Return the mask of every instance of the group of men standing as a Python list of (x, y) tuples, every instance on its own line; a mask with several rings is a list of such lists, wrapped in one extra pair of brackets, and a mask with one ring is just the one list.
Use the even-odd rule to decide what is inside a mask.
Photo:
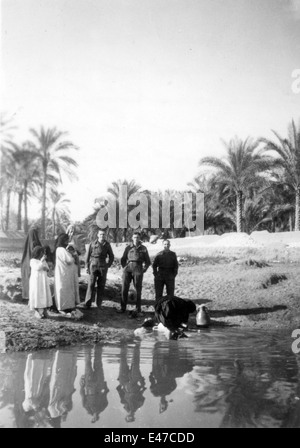
[[(151, 265), (149, 254), (147, 248), (141, 243), (141, 237), (139, 232), (134, 232), (131, 243), (125, 249), (121, 261), (121, 265), (123, 269), (121, 306), (118, 312), (125, 313), (127, 305), (129, 289), (132, 281), (136, 292), (136, 311), (138, 317), (142, 315), (141, 307), (141, 303), (143, 276)], [(114, 260), (114, 255), (110, 243), (106, 240), (106, 236), (104, 230), (99, 230), (97, 236), (97, 240), (90, 244), (86, 256), (86, 264), (87, 272), (90, 276), (85, 301), (84, 308), (90, 308), (96, 298), (96, 304), (100, 308), (102, 303), (108, 270), (111, 266)], [(178, 263), (176, 253), (170, 250), (170, 240), (164, 240), (163, 245), (163, 250), (157, 254), (152, 265), (153, 269), (155, 292), (157, 302), (163, 295), (164, 286), (166, 286), (166, 292), (168, 296), (173, 297), (175, 290), (175, 278), (178, 272)]]

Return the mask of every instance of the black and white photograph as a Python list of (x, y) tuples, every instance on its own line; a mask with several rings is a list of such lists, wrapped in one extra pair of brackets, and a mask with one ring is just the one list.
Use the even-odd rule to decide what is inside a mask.
[(100, 429), (99, 443), (120, 443), (126, 446), (186, 444), (193, 447), (203, 442), (199, 430), (206, 428), (300, 428), (300, 0), (0, 0), (0, 425), (0, 429), (67, 428)]

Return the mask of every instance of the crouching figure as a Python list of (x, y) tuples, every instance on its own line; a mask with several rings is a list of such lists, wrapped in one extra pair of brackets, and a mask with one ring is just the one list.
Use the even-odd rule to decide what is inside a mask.
[(196, 306), (194, 302), (190, 300), (186, 299), (182, 299), (178, 297), (172, 297), (166, 296), (161, 299), (155, 304), (155, 316), (158, 323), (157, 330), (163, 332), (168, 339), (176, 339), (184, 337), (187, 337), (184, 332), (188, 326), (189, 314), (190, 314), (196, 311)]

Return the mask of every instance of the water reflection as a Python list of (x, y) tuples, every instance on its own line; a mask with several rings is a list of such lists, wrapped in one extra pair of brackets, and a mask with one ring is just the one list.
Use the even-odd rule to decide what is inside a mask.
[(50, 391), (48, 410), (50, 417), (50, 424), (54, 427), (61, 427), (61, 421), (66, 421), (68, 413), (71, 411), (73, 406), (72, 397), (75, 391), (74, 384), (77, 373), (77, 355), (75, 351), (71, 352), (65, 352), (61, 350), (57, 350), (54, 357), (49, 387)]
[(128, 357), (128, 349), (127, 345), (122, 345), (120, 356), (120, 367), (118, 380), (119, 384), (116, 389), (117, 389), (121, 402), (127, 414), (125, 418), (126, 422), (131, 422), (135, 421), (135, 412), (144, 405), (145, 398), (142, 393), (146, 390), (145, 383), (145, 378), (142, 376), (140, 368), (140, 343), (138, 342), (134, 345), (131, 363), (129, 368)]
[(150, 390), (155, 397), (160, 397), (159, 409), (159, 413), (163, 413), (167, 410), (169, 402), (173, 401), (166, 398), (176, 389), (177, 385), (176, 378), (182, 377), (186, 373), (191, 371), (194, 365), (193, 361), (186, 356), (186, 348), (182, 347), (178, 344), (174, 345), (160, 341), (154, 345), (153, 352), (152, 370), (149, 377), (150, 385)]
[(51, 378), (52, 367), (53, 361), (52, 357), (48, 358), (47, 354), (34, 353), (28, 355), (24, 374), (24, 387), (25, 397), (22, 406), (25, 413), (25, 421), (27, 420), (27, 425), (32, 427), (37, 426), (46, 426), (49, 415), (47, 411), (49, 402), (50, 390), (49, 386)]
[(89, 415), (92, 416), (91, 422), (96, 423), (99, 419), (101, 413), (105, 410), (108, 405), (107, 395), (109, 391), (104, 376), (104, 372), (102, 358), (102, 354), (103, 350), (102, 346), (95, 346), (94, 357), (92, 359), (92, 348), (87, 346), (84, 350), (85, 373), (81, 376), (80, 385), (80, 393), (82, 400), (82, 405)]
[[(231, 383), (226, 391), (226, 395), (225, 402), (227, 406), (221, 425), (221, 427), (237, 427), (241, 426), (241, 421), (243, 427), (253, 427), (257, 426), (257, 420), (261, 420), (260, 416), (264, 409), (269, 407), (271, 403), (268, 399), (265, 398), (265, 392), (267, 387), (268, 381), (260, 381), (260, 377), (262, 373), (261, 365), (257, 365), (253, 368), (252, 366), (246, 368), (242, 362), (238, 360), (234, 360), (234, 373), (230, 382)], [(270, 419), (269, 425), (274, 426), (274, 420)], [(273, 421), (271, 425), (271, 420)]]
[(72, 410), (73, 405), (72, 400), (72, 396), (75, 391), (74, 384), (77, 373), (77, 355), (75, 351), (71, 352), (67, 352), (60, 350), (53, 352), (37, 352), (32, 354), (28, 354), (24, 374), (24, 399), (22, 405), (24, 413), (17, 427), (52, 427), (57, 428), (61, 427), (61, 422), (66, 421), (68, 413)]
[(50, 427), (149, 427), (300, 427), (300, 358), (292, 353), (288, 336), (235, 332), (224, 333), (216, 331), (203, 331), (187, 340), (167, 341), (150, 339), (126, 345), (110, 346), (80, 347), (38, 352), (26, 354), (0, 355), (0, 427), (17, 427), (21, 428)]
[(1, 417), (1, 410), (10, 408), (14, 424), (13, 426), (22, 427), (28, 427), (25, 414), (22, 406), (24, 399), (24, 374), (26, 363), (26, 357), (23, 353), (17, 356), (12, 356), (0, 355), (0, 427), (7, 427), (5, 419)]

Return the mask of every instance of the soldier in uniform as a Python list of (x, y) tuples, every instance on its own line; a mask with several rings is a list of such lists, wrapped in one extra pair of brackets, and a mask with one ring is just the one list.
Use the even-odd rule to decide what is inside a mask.
[(87, 272), (90, 276), (85, 301), (84, 308), (90, 308), (93, 301), (95, 301), (96, 287), (96, 281), (97, 283), (97, 305), (100, 309), (102, 303), (105, 287), (108, 268), (110, 268), (114, 260), (114, 255), (110, 243), (105, 240), (105, 233), (103, 230), (99, 230), (97, 236), (97, 240), (91, 243), (86, 255), (86, 262)]
[(163, 251), (159, 252), (156, 256), (153, 263), (153, 270), (155, 287), (156, 301), (158, 301), (163, 295), (164, 286), (166, 286), (166, 291), (168, 296), (174, 297), (175, 287), (175, 278), (178, 272), (178, 262), (176, 253), (170, 250), (171, 245), (169, 240), (164, 240), (163, 244), (164, 248)]
[(125, 313), (128, 299), (128, 294), (131, 281), (133, 282), (136, 292), (137, 299), (136, 310), (138, 314), (138, 318), (141, 314), (141, 301), (142, 287), (143, 275), (147, 270), (151, 264), (151, 263), (147, 248), (141, 244), (139, 232), (135, 232), (133, 235), (131, 244), (127, 246), (121, 259), (121, 264), (123, 268), (122, 294), (121, 303), (121, 308), (118, 312)]

